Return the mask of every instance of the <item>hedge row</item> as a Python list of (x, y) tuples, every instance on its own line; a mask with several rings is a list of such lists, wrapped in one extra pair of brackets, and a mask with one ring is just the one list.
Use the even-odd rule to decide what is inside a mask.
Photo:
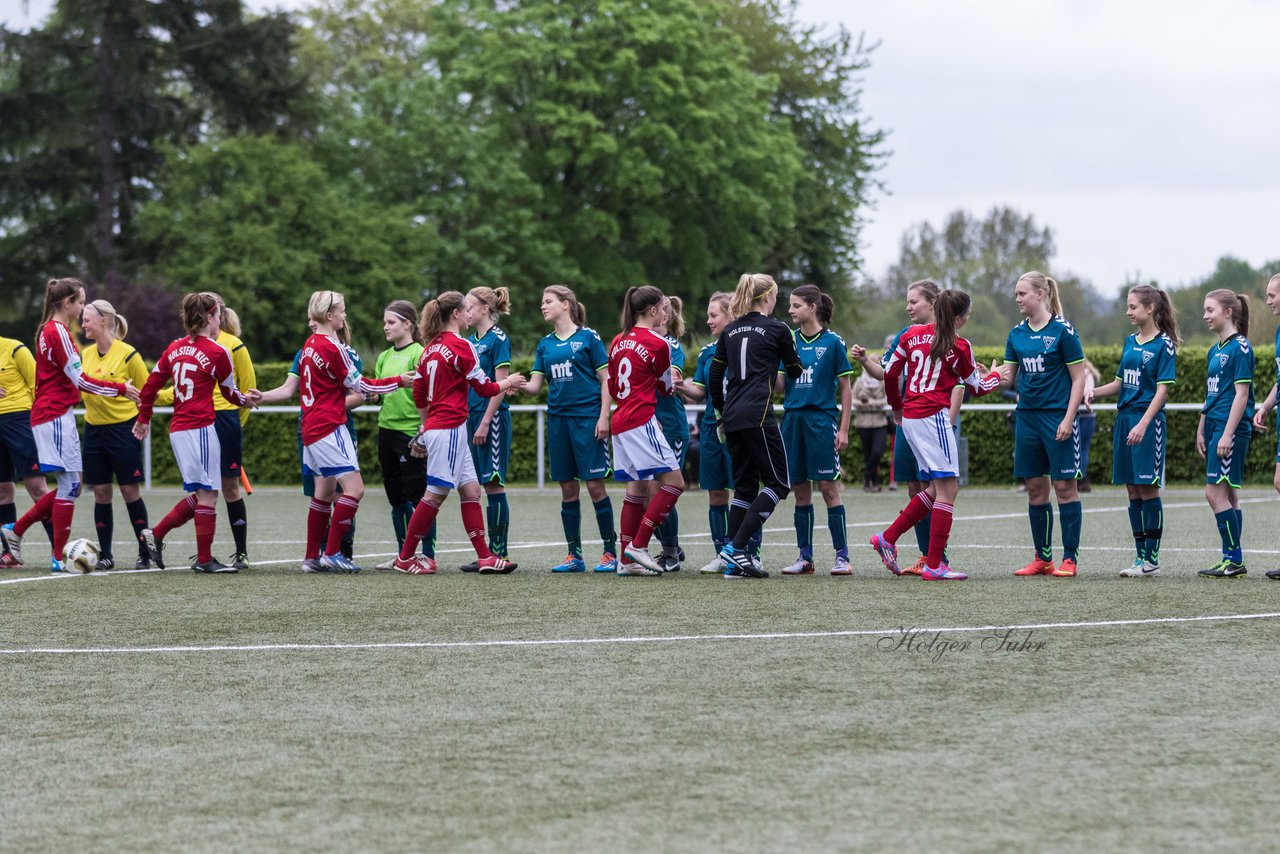
[[(245, 466), (256, 484), (289, 484), (299, 482), (295, 417), (279, 414), (257, 414), (251, 417), (245, 431)], [(1004, 412), (971, 412), (963, 415), (962, 430), (968, 441), (970, 482), (976, 484), (1011, 484), (1013, 439)], [(1168, 482), (1190, 484), (1202, 482), (1204, 464), (1195, 452), (1194, 439), (1198, 412), (1170, 412), (1167, 471)], [(514, 445), (509, 474), (510, 482), (528, 483), (536, 480), (536, 423), (534, 414), (513, 414)], [(1179, 381), (1171, 391), (1172, 402), (1200, 402), (1204, 397), (1206, 352), (1187, 350), (1179, 355)], [(1110, 482), (1113, 412), (1100, 412), (1087, 474), (1098, 483)], [(1270, 483), (1274, 472), (1275, 443), (1270, 433), (1255, 437), (1249, 451), (1246, 471), (1249, 482)], [(356, 417), (361, 465), (369, 481), (379, 481), (376, 447), (376, 413), (359, 413)], [(153, 449), (153, 476), (156, 484), (178, 483), (176, 467), (164, 440), (165, 417), (156, 416), (157, 439)], [(1260, 347), (1256, 349), (1255, 390), (1260, 402), (1276, 380), (1273, 347)], [(1107, 380), (1114, 375), (1121, 353), (1120, 346), (1089, 348), (1088, 356)], [(843, 460), (847, 480), (857, 483), (862, 479), (861, 451), (855, 436)], [(259, 387), (266, 389), (279, 384), (287, 373), (288, 364), (258, 364)], [(978, 358), (986, 364), (1003, 353), (999, 348), (976, 348)], [(512, 369), (527, 373), (533, 361), (528, 358), (515, 358)], [(545, 403), (545, 390), (537, 397), (520, 397), (518, 403)]]

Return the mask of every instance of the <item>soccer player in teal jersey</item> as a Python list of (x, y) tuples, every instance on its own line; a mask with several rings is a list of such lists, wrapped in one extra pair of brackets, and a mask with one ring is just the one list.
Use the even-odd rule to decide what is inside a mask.
[[(656, 399), (656, 416), (664, 436), (683, 469), (688, 450), (690, 435), (684, 400), (679, 394), (659, 395)], [(664, 299), (665, 324), (661, 331), (670, 346), (672, 374), (677, 385), (682, 381), (686, 366), (686, 357), (680, 339), (684, 334), (683, 301), (678, 295)], [(658, 561), (664, 572), (679, 571), (683, 558), (683, 550), (679, 544), (679, 520), (677, 508), (673, 506), (656, 532), (662, 547), (662, 554)], [(655, 479), (652, 483), (655, 493), (660, 485)]]
[(1214, 513), (1222, 544), (1222, 559), (1214, 566), (1200, 571), (1200, 575), (1208, 577), (1239, 577), (1246, 574), (1241, 541), (1243, 519), (1239, 506), (1238, 490), (1242, 486), (1244, 465), (1251, 437), (1251, 424), (1255, 408), (1253, 390), (1254, 355), (1248, 339), (1249, 307), (1247, 296), (1219, 288), (1206, 294), (1203, 319), (1219, 340), (1208, 349), (1206, 398), (1197, 430), (1196, 444), (1198, 453), (1206, 460), (1206, 498)]
[[(508, 558), (509, 505), (505, 490), (512, 435), (511, 417), (506, 394), (487, 398), (468, 388), (468, 430), (471, 435), (471, 452), (478, 479), (487, 496), (486, 519), (491, 553)], [(506, 287), (492, 288), (482, 286), (471, 289), (464, 303), (464, 321), (474, 332), (469, 338), (476, 352), (479, 367), (495, 382), (500, 382), (510, 374), (510, 339), (496, 324), (501, 315), (510, 313), (509, 291)], [(480, 571), (478, 560), (462, 566), (464, 572)]]
[(551, 569), (555, 572), (585, 572), (581, 540), (580, 480), (586, 483), (603, 543), (603, 555), (593, 570), (600, 573), (617, 573), (616, 533), (613, 510), (604, 484), (611, 471), (608, 449), (611, 401), (607, 386), (608, 355), (598, 333), (585, 326), (586, 312), (570, 288), (555, 284), (544, 289), (541, 305), (542, 315), (555, 329), (537, 344), (532, 372), (524, 391), (535, 395), (546, 382), (548, 388), (547, 439), (551, 477), (560, 483), (562, 495), (561, 517), (568, 547), (566, 559)]
[[(1026, 479), (1030, 521), (1035, 551), (1033, 561), (1013, 574), (1020, 576), (1041, 575), (1072, 577), (1078, 573), (1078, 554), (1083, 514), (1077, 488), (1081, 451), (1077, 414), (1084, 393), (1085, 358), (1075, 329), (1062, 316), (1056, 281), (1038, 271), (1024, 273), (1015, 286), (1015, 300), (1025, 319), (1009, 333), (1005, 352), (1004, 385), (1015, 384), (1019, 396), (1015, 429), (1014, 476)], [(1052, 558), (1053, 515), (1050, 500), (1050, 481), (1058, 501), (1064, 556), (1062, 563), (1055, 568)]]
[(1125, 340), (1122, 356), (1113, 381), (1094, 389), (1085, 402), (1092, 404), (1093, 398), (1120, 394), (1113, 429), (1113, 483), (1126, 485), (1129, 501), (1128, 513), (1137, 551), (1132, 565), (1119, 572), (1122, 577), (1152, 577), (1160, 575), (1159, 552), (1163, 526), (1162, 489), (1168, 433), (1164, 408), (1171, 387), (1176, 381), (1177, 352), (1181, 344), (1174, 308), (1167, 294), (1148, 284), (1129, 289), (1126, 311), (1129, 322), (1139, 329)]
[[(719, 555), (729, 540), (729, 512), (730, 490), (734, 487), (732, 464), (727, 446), (720, 439), (716, 415), (707, 393), (710, 365), (720, 333), (734, 318), (730, 308), (732, 293), (715, 291), (709, 299), (707, 310), (707, 326), (714, 340), (702, 348), (697, 359), (693, 378), (682, 383), (677, 389), (688, 403), (707, 403), (699, 424), (700, 442), (699, 469), (699, 486), (708, 493), (708, 518), (714, 553), (714, 558), (699, 571), (708, 574), (721, 574), (726, 569)], [(748, 551), (758, 562), (762, 543), (762, 532), (758, 531), (748, 545)]]
[(839, 576), (853, 574), (848, 555), (846, 519), (840, 491), (840, 454), (847, 446), (852, 409), (851, 366), (844, 340), (827, 327), (833, 312), (833, 300), (814, 285), (804, 285), (791, 291), (788, 311), (795, 326), (793, 337), (803, 371), (797, 378), (785, 377), (784, 415), (781, 428), (787, 454), (790, 481), (795, 500), (794, 521), (800, 557), (781, 571), (785, 574), (802, 575), (814, 573), (813, 550), (814, 513), (811, 483), (817, 481), (827, 509), (827, 521), (836, 558), (830, 574)]
[[(1267, 429), (1266, 419), (1269, 412), (1276, 408), (1278, 390), (1280, 390), (1280, 329), (1278, 327), (1275, 342), (1275, 358), (1277, 370), (1277, 384), (1273, 386), (1265, 401), (1256, 410), (1253, 423), (1260, 433)], [(1280, 315), (1280, 273), (1269, 280), (1266, 290), (1266, 305), (1273, 315)], [(1273, 484), (1277, 491), (1280, 491), (1280, 444), (1278, 444), (1276, 455), (1276, 466)], [(1280, 581), (1280, 569), (1271, 569), (1265, 573), (1267, 578)]]

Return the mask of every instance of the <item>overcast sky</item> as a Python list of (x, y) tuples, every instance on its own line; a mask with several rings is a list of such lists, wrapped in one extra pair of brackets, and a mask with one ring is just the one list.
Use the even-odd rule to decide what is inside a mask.
[[(1272, 0), (914, 0), (801, 0), (801, 17), (865, 33), (869, 43), (879, 42), (864, 81), (863, 113), (874, 127), (888, 129), (891, 155), (880, 175), (888, 192), (877, 195), (860, 248), (869, 275), (878, 276), (894, 260), (902, 231), (922, 220), (938, 223), (951, 211), (962, 207), (980, 214), (996, 204), (1009, 204), (1053, 228), (1059, 248), (1055, 271), (1076, 273), (1108, 294), (1130, 274), (1178, 285), (1209, 273), (1219, 255), (1234, 254), (1257, 265), (1280, 256), (1280, 4)], [(26, 14), (20, 0), (0, 0), (0, 19), (22, 29), (40, 22), (52, 0), (31, 0)], [(253, 8), (281, 5), (250, 0)]]

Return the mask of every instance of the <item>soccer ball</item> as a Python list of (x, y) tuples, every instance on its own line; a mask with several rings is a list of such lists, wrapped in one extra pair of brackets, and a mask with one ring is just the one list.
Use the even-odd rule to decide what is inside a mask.
[(65, 570), (72, 573), (85, 574), (93, 571), (96, 567), (100, 552), (99, 547), (88, 539), (80, 538), (69, 543), (65, 549)]

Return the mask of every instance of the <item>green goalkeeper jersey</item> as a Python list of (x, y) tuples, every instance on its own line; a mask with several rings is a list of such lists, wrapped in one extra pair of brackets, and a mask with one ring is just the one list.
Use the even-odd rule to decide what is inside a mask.
[[(413, 437), (417, 432), (421, 421), (410, 388), (403, 388), (382, 397), (378, 422), (379, 428), (394, 430)], [(411, 372), (417, 369), (418, 363), (424, 348), (420, 343), (413, 342), (401, 348), (391, 347), (381, 353), (376, 361), (375, 374), (377, 378), (385, 378)]]

